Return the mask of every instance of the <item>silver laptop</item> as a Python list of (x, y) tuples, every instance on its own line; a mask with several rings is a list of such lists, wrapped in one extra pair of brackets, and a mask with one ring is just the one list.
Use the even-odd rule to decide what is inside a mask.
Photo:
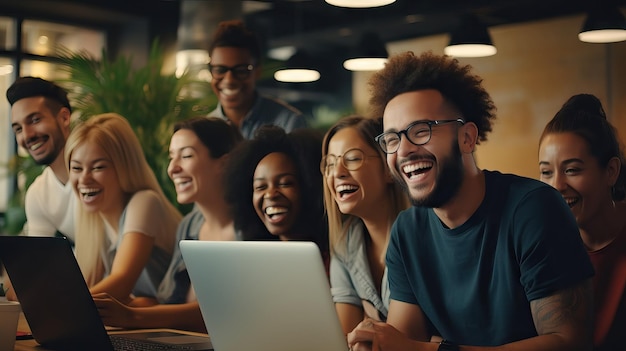
[(47, 349), (60, 350), (94, 350), (98, 351), (129, 350), (179, 350), (211, 350), (212, 346), (208, 337), (197, 333), (189, 333), (167, 329), (124, 332), (113, 332), (109, 335), (102, 322), (74, 255), (70, 244), (67, 239), (54, 237), (32, 237), (0, 236), (0, 261), (4, 265), (35, 340)]
[(328, 280), (319, 249), (313, 242), (247, 242), (181, 241), (180, 246), (204, 319), (209, 334), (216, 351), (239, 351), (244, 350), (267, 351), (344, 351), (348, 349), (332, 300)]

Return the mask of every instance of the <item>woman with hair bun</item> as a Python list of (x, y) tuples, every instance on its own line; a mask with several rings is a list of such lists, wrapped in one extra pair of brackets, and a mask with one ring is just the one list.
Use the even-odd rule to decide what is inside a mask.
[(626, 203), (622, 201), (625, 197), (625, 178), (623, 149), (615, 129), (608, 121), (600, 100), (595, 96), (588, 94), (580, 94), (571, 97), (545, 127), (539, 143), (539, 160), (540, 180), (551, 185), (560, 192), (574, 214), (582, 237), (595, 270), (593, 281), (594, 293), (594, 351), (623, 349), (626, 342), (626, 241)]

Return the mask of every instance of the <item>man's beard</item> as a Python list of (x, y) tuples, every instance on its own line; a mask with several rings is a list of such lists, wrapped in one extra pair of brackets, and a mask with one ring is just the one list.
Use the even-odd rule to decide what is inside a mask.
[(37, 165), (41, 165), (48, 166), (53, 163), (58, 155), (58, 152), (52, 152), (45, 155), (45, 156), (39, 159), (37, 159), (33, 158), (33, 159)]
[(43, 165), (47, 166), (51, 164), (56, 160), (58, 156), (64, 152), (65, 138), (62, 133), (59, 126), (54, 133), (50, 133), (48, 142), (52, 141), (54, 146), (54, 150), (46, 154), (42, 157), (38, 159), (33, 158), (36, 164)]
[(393, 172), (394, 177), (406, 191), (409, 196), (413, 206), (435, 208), (439, 208), (443, 206), (457, 194), (461, 186), (464, 176), (464, 172), (461, 152), (458, 145), (458, 140), (455, 138), (452, 144), (450, 156), (446, 158), (443, 162), (438, 165), (440, 170), (435, 181), (435, 186), (431, 193), (421, 198), (414, 198), (409, 191), (407, 183), (402, 176), (397, 175)]

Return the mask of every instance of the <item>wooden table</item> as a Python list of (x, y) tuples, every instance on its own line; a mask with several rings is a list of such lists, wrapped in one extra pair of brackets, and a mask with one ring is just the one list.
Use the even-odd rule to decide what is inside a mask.
[[(42, 351), (47, 349), (40, 346), (33, 338), (29, 340), (16, 340), (14, 350), (17, 351), (21, 351), (38, 350)], [(26, 320), (23, 313), (21, 313), (18, 322), (18, 331), (25, 332), (30, 332), (30, 329)]]
[[(16, 340), (15, 344), (14, 351), (55, 351), (41, 346), (33, 339), (29, 339), (27, 340)], [(108, 329), (110, 334), (117, 333), (121, 334), (134, 331), (174, 331), (171, 329), (156, 329), (132, 330), (126, 330), (115, 328)], [(18, 321), (18, 331), (26, 332), (30, 333), (30, 329), (26, 320), (23, 313), (20, 313), (20, 317)], [(188, 335), (199, 336), (207, 336), (207, 334), (185, 331), (179, 331)]]

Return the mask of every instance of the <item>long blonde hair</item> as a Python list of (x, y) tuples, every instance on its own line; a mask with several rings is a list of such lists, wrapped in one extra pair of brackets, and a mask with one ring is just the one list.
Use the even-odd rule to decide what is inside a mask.
[[(165, 196), (152, 170), (146, 160), (140, 143), (127, 120), (115, 112), (93, 116), (74, 128), (67, 139), (64, 155), (66, 166), (69, 170), (72, 153), (77, 147), (86, 143), (93, 143), (99, 145), (109, 157), (114, 167), (122, 191), (128, 195), (128, 200), (135, 193), (142, 190), (152, 190), (157, 193), (172, 220), (177, 223), (181, 220), (181, 215)], [(106, 238), (104, 221), (98, 213), (85, 212), (81, 203), (76, 210), (76, 256), (86, 281), (90, 287), (101, 280), (104, 274), (104, 267), (100, 251), (104, 248)]]
[[(372, 148), (378, 152), (382, 160), (386, 160), (386, 156), (375, 141), (375, 137), (382, 132), (382, 121), (379, 119), (371, 119), (356, 115), (352, 115), (343, 118), (338, 121), (327, 131), (323, 141), (322, 150), (322, 158), (328, 154), (328, 148), (330, 141), (335, 134), (341, 130), (347, 128), (353, 128), (359, 133), (363, 140), (367, 142)], [(342, 214), (324, 178), (324, 201), (328, 219), (329, 229), (329, 234), (331, 253), (345, 252), (345, 237), (350, 227), (355, 221), (360, 220), (355, 215)], [(390, 217), (390, 231), (391, 225), (399, 213), (410, 206), (410, 203), (407, 195), (400, 185), (395, 182), (390, 182), (386, 193), (390, 198), (391, 208), (387, 209)]]

